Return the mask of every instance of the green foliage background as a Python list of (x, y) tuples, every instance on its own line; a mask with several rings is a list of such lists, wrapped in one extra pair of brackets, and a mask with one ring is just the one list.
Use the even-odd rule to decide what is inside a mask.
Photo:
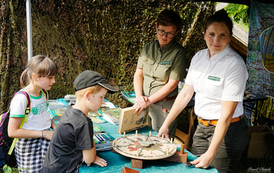
[(248, 30), (249, 24), (249, 18), (248, 9), (249, 7), (245, 5), (240, 4), (228, 3), (229, 4), (225, 7), (224, 8), (228, 14), (228, 16), (232, 18), (235, 23), (242, 25), (240, 26), (245, 27), (242, 29)]
[[(175, 38), (187, 49), (187, 57), (190, 61), (193, 55), (199, 50), (206, 47), (202, 34), (201, 35), (204, 20), (215, 11), (215, 2), (200, 2), (169, 0), (78, 0), (32, 0), (33, 55), (44, 54), (53, 59), (57, 64), (59, 68), (59, 72), (56, 78), (56, 83), (49, 92), (51, 98), (61, 98), (68, 94), (74, 94), (72, 83), (78, 74), (87, 69), (95, 70), (102, 74), (110, 83), (117, 86), (121, 90), (133, 90), (133, 77), (136, 67), (138, 56), (144, 44), (155, 39), (156, 31), (155, 26), (157, 17), (161, 10), (168, 8), (177, 11), (183, 19), (184, 26), (181, 33)], [(7, 111), (9, 103), (14, 93), (19, 90), (19, 78), (22, 71), (26, 68), (27, 60), (26, 6), (25, 1), (19, 0), (0, 0), (0, 23), (1, 27), (0, 50), (0, 113)], [(126, 102), (122, 100), (119, 93), (112, 95), (108, 95), (107, 98), (118, 106), (122, 107), (126, 106)]]

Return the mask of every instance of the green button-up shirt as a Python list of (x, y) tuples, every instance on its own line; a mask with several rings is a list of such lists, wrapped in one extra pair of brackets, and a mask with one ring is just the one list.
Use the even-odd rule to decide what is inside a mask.
[[(145, 45), (139, 57), (137, 67), (143, 69), (144, 80), (143, 83), (143, 91), (144, 95), (149, 96), (155, 93), (165, 85), (168, 81), (170, 79), (181, 81), (183, 81), (186, 74), (186, 67), (187, 63), (186, 54), (185, 50), (182, 45), (179, 44), (172, 40), (169, 44), (162, 46), (162, 49), (160, 49), (158, 40), (152, 42), (145, 44)], [(170, 93), (167, 97), (176, 96), (178, 93), (178, 88)]]

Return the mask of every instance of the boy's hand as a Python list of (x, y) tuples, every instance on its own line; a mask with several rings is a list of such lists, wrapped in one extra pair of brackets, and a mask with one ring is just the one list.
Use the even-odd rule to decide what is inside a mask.
[[(94, 163), (95, 164), (99, 165), (99, 166), (103, 167), (107, 166), (107, 161), (97, 156), (96, 157)], [(89, 164), (88, 166), (90, 166)]]

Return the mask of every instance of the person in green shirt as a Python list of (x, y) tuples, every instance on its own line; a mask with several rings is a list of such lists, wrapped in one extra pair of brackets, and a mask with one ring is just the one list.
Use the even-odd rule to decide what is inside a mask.
[[(136, 94), (136, 98), (134, 106), (136, 112), (140, 113), (144, 109), (150, 106), (149, 113), (151, 120), (151, 125), (154, 130), (158, 131), (168, 114), (178, 93), (178, 83), (183, 80), (186, 74), (186, 64), (187, 66), (186, 52), (182, 45), (176, 42), (173, 38), (181, 31), (182, 25), (182, 18), (174, 11), (165, 9), (158, 16), (156, 27), (156, 32), (157, 40), (145, 44), (142, 51), (139, 56), (137, 67), (134, 77), (134, 89)], [(178, 120), (176, 119), (170, 127), (170, 137), (174, 138)]]

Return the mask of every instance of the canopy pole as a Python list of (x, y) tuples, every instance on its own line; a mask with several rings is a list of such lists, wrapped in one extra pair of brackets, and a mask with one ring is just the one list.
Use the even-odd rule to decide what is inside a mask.
[(32, 37), (32, 24), (31, 9), (31, 0), (26, 0), (26, 9), (27, 25), (27, 36), (28, 52), (28, 60), (29, 62), (32, 57), (33, 55)]

